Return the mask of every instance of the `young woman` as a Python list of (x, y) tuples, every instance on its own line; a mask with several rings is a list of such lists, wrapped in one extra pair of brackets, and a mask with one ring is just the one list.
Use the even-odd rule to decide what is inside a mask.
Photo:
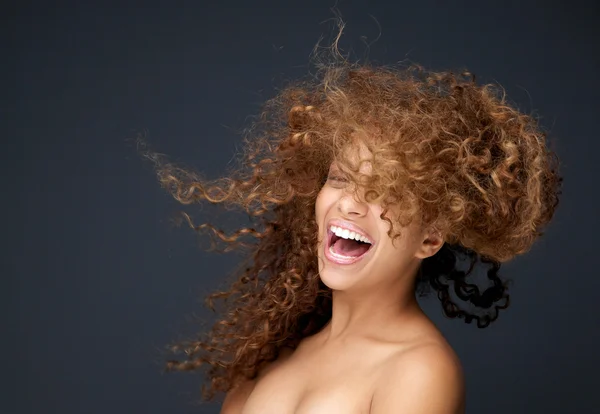
[[(246, 149), (238, 169), (220, 180), (208, 181), (173, 166), (152, 155), (161, 182), (182, 204), (204, 201), (245, 210), (254, 224), (229, 235), (206, 223), (193, 228), (207, 230), (230, 249), (246, 249), (247, 258), (229, 289), (209, 295), (208, 304), (214, 310), (213, 299), (223, 299), (226, 306), (221, 319), (204, 337), (184, 344), (187, 360), (169, 362), (170, 369), (187, 370), (206, 367), (210, 385), (202, 394), (209, 401), (218, 392), (226, 392), (222, 414), (385, 413), (453, 414), (465, 412), (464, 382), (460, 362), (447, 342), (417, 304), (416, 294), (433, 288), (446, 314), (486, 327), (509, 302), (505, 283), (498, 277), (499, 264), (527, 251), (551, 218), (558, 202), (560, 180), (556, 159), (545, 143), (545, 136), (534, 119), (512, 107), (494, 85), (477, 85), (471, 75), (429, 72), (418, 67), (398, 68), (351, 64), (337, 54), (309, 80), (288, 86), (269, 102), (245, 139)], [(489, 286), (482, 290), (468, 279), (477, 261), (488, 267)]]

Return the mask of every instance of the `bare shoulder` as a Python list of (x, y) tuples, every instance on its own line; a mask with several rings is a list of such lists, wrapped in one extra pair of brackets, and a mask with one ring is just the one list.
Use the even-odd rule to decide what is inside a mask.
[(262, 367), (259, 371), (258, 375), (255, 379), (246, 381), (231, 389), (226, 395), (220, 410), (220, 414), (240, 414), (255, 386), (259, 379), (275, 367), (286, 359), (293, 353), (293, 349), (287, 347), (280, 350), (278, 358), (274, 361)]
[(248, 380), (244, 382), (236, 387), (232, 388), (226, 395), (220, 410), (220, 414), (240, 414), (248, 398), (253, 390), (256, 383), (256, 379), (252, 380)]
[(465, 390), (463, 370), (459, 358), (443, 338), (420, 342), (393, 355), (385, 365), (378, 382), (372, 399), (371, 414), (384, 414), (394, 412), (429, 414), (463, 414), (465, 409)]

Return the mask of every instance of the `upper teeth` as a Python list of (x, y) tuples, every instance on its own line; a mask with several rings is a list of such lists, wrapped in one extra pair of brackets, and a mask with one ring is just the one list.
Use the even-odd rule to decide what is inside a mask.
[(352, 239), (366, 243), (371, 244), (372, 244), (367, 238), (353, 231), (347, 230), (349, 229), (344, 229), (332, 225), (330, 228), (333, 233), (337, 236), (346, 239)]

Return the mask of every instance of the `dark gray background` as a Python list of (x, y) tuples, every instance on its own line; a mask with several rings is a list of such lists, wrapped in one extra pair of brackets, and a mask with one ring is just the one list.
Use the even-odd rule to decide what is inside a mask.
[[(1, 413), (218, 413), (219, 403), (199, 407), (191, 404), (198, 395), (200, 375), (161, 374), (164, 346), (195, 327), (187, 322), (192, 314), (207, 316), (200, 299), (217, 285), (238, 258), (202, 252), (197, 237), (187, 227), (173, 228), (168, 220), (180, 207), (158, 186), (149, 164), (141, 161), (129, 139), (145, 128), (153, 148), (214, 178), (224, 173), (240, 141), (236, 132), (284, 80), (306, 74), (309, 53), (320, 36), (331, 34), (332, 1), (307, 0), (300, 2), (279, 1), (175, 2), (21, 2), (5, 5), (1, 15), (3, 36), (1, 109), (3, 218), (1, 311), (2, 330)], [(598, 322), (600, 284), (597, 271), (598, 201), (598, 76), (598, 6), (593, 2), (378, 1), (341, 1), (337, 4), (348, 26), (340, 46), (360, 57), (365, 51), (362, 35), (371, 41), (381, 34), (370, 50), (371, 60), (388, 63), (408, 58), (434, 70), (468, 68), (485, 81), (498, 81), (523, 110), (539, 114), (560, 156), (565, 183), (561, 205), (545, 237), (528, 254), (503, 267), (503, 274), (514, 279), (512, 305), (489, 329), (481, 330), (460, 321), (446, 320), (434, 298), (424, 303), (460, 356), (466, 371), (469, 413), (589, 413), (598, 400), (595, 377), (600, 370)]]

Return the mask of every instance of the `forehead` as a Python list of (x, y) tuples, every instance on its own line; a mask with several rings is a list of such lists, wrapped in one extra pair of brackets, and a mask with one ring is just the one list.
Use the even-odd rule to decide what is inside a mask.
[[(345, 160), (354, 168), (358, 167), (360, 165), (359, 171), (363, 174), (370, 175), (372, 168), (371, 160), (372, 158), (372, 153), (365, 144), (362, 137), (353, 134), (352, 139), (343, 147), (340, 156)], [(335, 166), (335, 159), (332, 165)]]

